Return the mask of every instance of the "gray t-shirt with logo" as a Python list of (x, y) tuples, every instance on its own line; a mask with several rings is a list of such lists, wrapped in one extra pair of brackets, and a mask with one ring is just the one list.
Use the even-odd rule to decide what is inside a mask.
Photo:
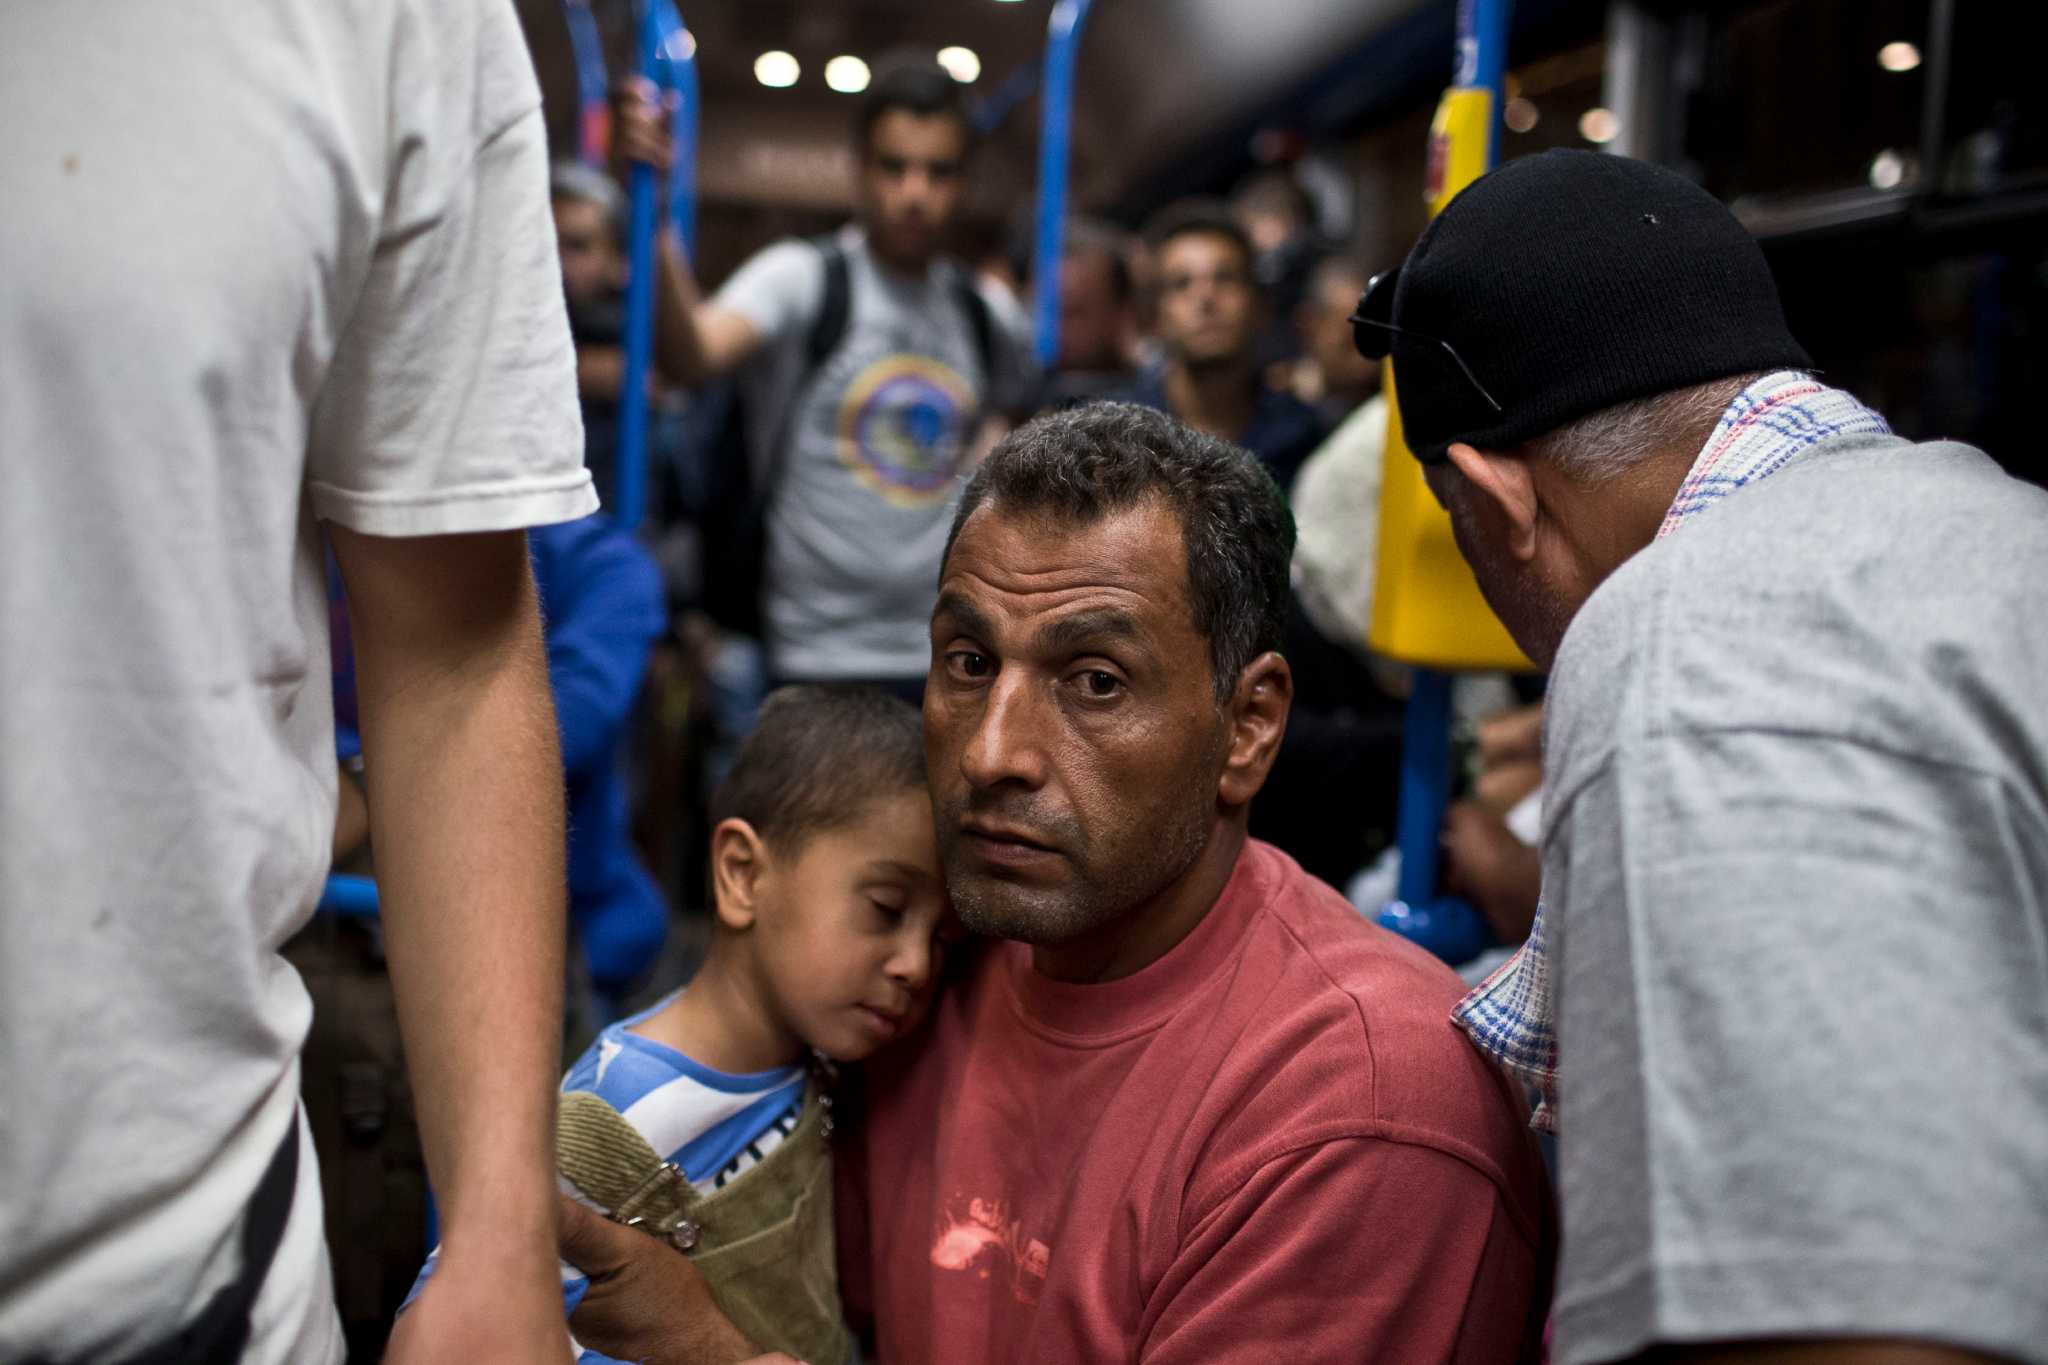
[(754, 256), (720, 289), (715, 302), (749, 319), (766, 343), (744, 373), (749, 435), (757, 475), (772, 489), (767, 515), (764, 617), (771, 667), (783, 678), (922, 677), (929, 660), (928, 624), (946, 532), (983, 414), (1025, 390), (1031, 362), (1020, 309), (996, 291), (978, 285), (991, 317), (991, 365), (986, 367), (958, 292), (963, 266), (942, 258), (917, 279), (880, 267), (856, 228), (839, 235), (849, 262), (850, 305), (845, 337), (814, 373), (807, 356), (810, 332), (822, 308), (826, 269), (820, 249), (804, 240), (779, 242)]
[(2048, 1362), (2048, 493), (2011, 479), (1967, 446), (1850, 437), (1817, 447), (1782, 472), (1737, 492), (1625, 564), (1586, 604), (1563, 643), (1550, 697), (1545, 893), (1557, 936), (1563, 1256), (1556, 1309), (1562, 1362), (1629, 1357), (1648, 1343), (1809, 1335), (1918, 1337)]

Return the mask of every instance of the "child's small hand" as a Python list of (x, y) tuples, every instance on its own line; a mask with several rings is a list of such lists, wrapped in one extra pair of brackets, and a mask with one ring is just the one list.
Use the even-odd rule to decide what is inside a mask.
[[(723, 1315), (696, 1265), (666, 1242), (610, 1221), (566, 1196), (560, 1200), (560, 1255), (588, 1276), (589, 1286), (569, 1322), (576, 1341), (614, 1359), (642, 1361), (647, 1365), (754, 1365), (759, 1350)], [(784, 1356), (765, 1356), (767, 1362), (787, 1361)]]

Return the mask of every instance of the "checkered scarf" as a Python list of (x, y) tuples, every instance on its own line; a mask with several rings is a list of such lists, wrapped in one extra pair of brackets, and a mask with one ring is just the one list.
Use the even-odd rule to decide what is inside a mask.
[[(1752, 383), (1729, 405), (1680, 487), (1656, 536), (1660, 540), (1731, 492), (1775, 472), (1822, 441), (1847, 433), (1887, 434), (1886, 421), (1845, 392), (1827, 387), (1804, 373), (1779, 370)], [(1451, 1016), (1479, 1048), (1541, 1095), (1531, 1126), (1546, 1132), (1556, 1131), (1558, 1056), (1550, 962), (1545, 945), (1544, 906), (1539, 903), (1529, 937), (1520, 950), (1459, 1003)]]

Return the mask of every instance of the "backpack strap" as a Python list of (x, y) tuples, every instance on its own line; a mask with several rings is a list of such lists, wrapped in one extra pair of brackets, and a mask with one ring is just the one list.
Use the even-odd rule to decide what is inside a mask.
[[(806, 376), (815, 371), (840, 347), (850, 323), (851, 295), (850, 261), (844, 246), (835, 234), (811, 239), (824, 264), (824, 283), (820, 309), (806, 338)], [(975, 352), (987, 380), (995, 376), (994, 320), (987, 302), (976, 286), (971, 271), (957, 264), (951, 273), (950, 292), (969, 325)]]
[(806, 339), (806, 378), (816, 371), (837, 349), (844, 338), (849, 324), (851, 300), (850, 263), (845, 249), (836, 236), (829, 235), (811, 239), (822, 258), (824, 269), (824, 284), (820, 309)]
[(968, 320), (977, 356), (981, 364), (985, 385), (993, 387), (996, 377), (994, 350), (994, 322), (987, 302), (976, 286), (972, 273), (963, 266), (954, 270), (952, 287), (956, 303)]

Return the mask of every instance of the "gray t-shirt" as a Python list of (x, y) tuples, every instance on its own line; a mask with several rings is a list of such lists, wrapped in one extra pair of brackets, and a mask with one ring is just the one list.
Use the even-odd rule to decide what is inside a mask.
[(1558, 937), (1564, 1235), (1557, 1312), (1562, 1362), (1610, 1360), (1654, 1342), (1813, 1334), (1921, 1337), (2048, 1362), (2048, 494), (2013, 480), (1969, 447), (1850, 436), (1816, 448), (1781, 473), (1739, 491), (1627, 563), (1587, 602), (1565, 639), (1551, 689), (1545, 889)]
[(1021, 311), (994, 290), (980, 288), (991, 317), (993, 375), (985, 372), (971, 322), (957, 295), (961, 266), (939, 259), (917, 280), (879, 267), (857, 229), (840, 234), (849, 262), (850, 305), (845, 338), (814, 374), (807, 366), (808, 337), (822, 307), (825, 278), (822, 253), (807, 241), (782, 241), (753, 256), (718, 292), (716, 303), (749, 319), (766, 343), (744, 375), (754, 467), (773, 489), (767, 515), (764, 620), (772, 667), (781, 677), (921, 677), (929, 665), (928, 623), (945, 536), (983, 411), (1026, 384), (1030, 362)]

